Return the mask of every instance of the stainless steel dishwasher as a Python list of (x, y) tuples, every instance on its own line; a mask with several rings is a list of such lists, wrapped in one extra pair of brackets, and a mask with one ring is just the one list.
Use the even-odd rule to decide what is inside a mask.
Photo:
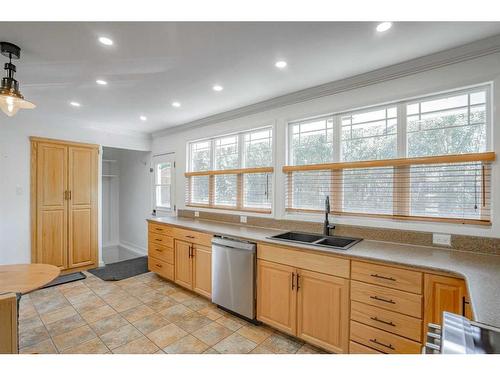
[(215, 236), (212, 240), (212, 302), (227, 310), (250, 320), (255, 320), (255, 296), (256, 244), (239, 240), (219, 236)]

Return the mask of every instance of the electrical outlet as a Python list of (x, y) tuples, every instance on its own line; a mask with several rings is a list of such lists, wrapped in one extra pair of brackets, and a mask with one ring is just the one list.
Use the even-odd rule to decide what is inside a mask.
[(240, 216), (240, 223), (247, 223), (247, 216)]
[(195, 211), (194, 214), (195, 217), (199, 217), (200, 216), (200, 212), (199, 211)]
[(433, 233), (433, 244), (437, 245), (446, 246), (451, 246), (451, 235), (449, 234), (437, 233)]

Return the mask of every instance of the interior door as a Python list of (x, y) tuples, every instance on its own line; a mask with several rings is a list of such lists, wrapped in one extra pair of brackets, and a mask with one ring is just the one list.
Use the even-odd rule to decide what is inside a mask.
[(337, 353), (347, 353), (349, 341), (348, 333), (349, 325), (349, 280), (306, 270), (299, 270), (298, 274), (299, 276), (297, 284), (298, 293), (297, 312), (297, 336), (313, 344)]
[(91, 265), (96, 263), (97, 243), (97, 149), (75, 147), (69, 146), (69, 177), (68, 186), (69, 194), (68, 198), (69, 212), (69, 229), (68, 258), (68, 267), (73, 268)]
[(176, 240), (175, 241), (175, 282), (189, 289), (192, 289), (192, 261), (190, 256), (191, 252), (192, 244), (184, 241)]
[(258, 260), (257, 267), (257, 319), (286, 333), (294, 335), (296, 331), (296, 292), (294, 283), (296, 273), (295, 268), (288, 266), (260, 260)]
[(36, 208), (37, 212), (36, 219), (36, 262), (41, 263), (52, 264), (62, 269), (66, 269), (68, 265), (67, 249), (68, 235), (67, 214), (68, 210), (68, 206), (66, 198), (67, 183), (67, 158), (68, 150), (67, 146), (48, 143), (37, 143), (37, 162), (36, 171), (31, 171), (36, 174)]
[(202, 246), (198, 245), (194, 245), (193, 270), (193, 290), (211, 299), (211, 268), (212, 252), (210, 247)]

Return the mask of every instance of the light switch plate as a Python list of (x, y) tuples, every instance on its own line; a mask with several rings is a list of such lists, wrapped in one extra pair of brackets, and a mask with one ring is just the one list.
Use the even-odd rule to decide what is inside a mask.
[(247, 216), (240, 216), (240, 223), (247, 223)]
[(437, 245), (446, 246), (451, 246), (451, 235), (449, 234), (437, 233), (433, 233), (433, 244)]
[(195, 217), (199, 217), (200, 215), (199, 211), (195, 211), (194, 214)]

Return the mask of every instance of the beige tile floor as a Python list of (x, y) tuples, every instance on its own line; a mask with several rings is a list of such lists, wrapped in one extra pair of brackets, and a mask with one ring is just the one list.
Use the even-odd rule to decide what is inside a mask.
[(320, 350), (265, 326), (256, 326), (220, 310), (209, 301), (151, 273), (141, 275), (117, 282), (106, 282), (86, 272), (87, 279), (33, 292), (22, 297), (20, 304), (19, 341), (21, 353), (102, 353), (143, 354), (147, 353), (170, 354), (193, 353), (239, 353), (269, 354), (276, 353), (297, 354), (320, 353)]

